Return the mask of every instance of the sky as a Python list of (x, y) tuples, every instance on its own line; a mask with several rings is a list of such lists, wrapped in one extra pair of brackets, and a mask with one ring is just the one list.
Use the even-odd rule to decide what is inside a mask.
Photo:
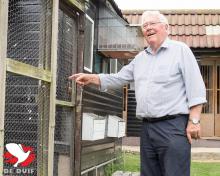
[(121, 10), (144, 9), (187, 9), (219, 9), (220, 11), (220, 0), (114, 0)]

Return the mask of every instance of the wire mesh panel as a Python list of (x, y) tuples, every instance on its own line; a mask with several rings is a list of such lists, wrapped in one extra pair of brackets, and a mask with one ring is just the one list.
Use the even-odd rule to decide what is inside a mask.
[(8, 46), (7, 57), (12, 58), (18, 61), (32, 65), (42, 67), (42, 68), (49, 67), (49, 59), (45, 60), (45, 58), (50, 58), (50, 44), (51, 22), (51, 0), (9, 0), (9, 7), (8, 30)]
[(65, 101), (71, 101), (71, 96), (72, 90), (68, 88), (72, 87), (72, 86), (68, 80), (68, 78), (71, 74), (76, 72), (76, 66), (77, 60), (76, 62), (77, 56), (77, 28), (76, 17), (72, 16), (74, 15), (73, 11), (71, 16), (67, 14), (67, 13), (60, 9), (59, 12), (59, 28), (58, 49), (58, 59), (57, 80), (57, 99)]
[[(49, 84), (41, 81), (24, 76), (15, 75), (8, 72), (6, 80), (6, 98), (5, 121), (5, 136), (4, 140), (5, 146), (4, 158), (5, 156), (4, 168), (5, 176), (10, 169), (14, 169), (13, 174), (19, 173), (23, 175), (24, 173), (20, 170), (24, 168), (33, 176), (38, 175), (43, 175), (43, 173), (47, 172), (47, 162), (48, 144), (48, 140), (49, 106)], [(12, 157), (17, 157), (17, 160)], [(12, 155), (8, 154), (9, 151)], [(18, 164), (16, 167), (16, 163)]]
[(72, 108), (57, 106), (56, 109), (56, 113), (55, 132), (55, 145), (54, 164), (54, 176), (58, 176), (62, 174), (62, 175), (69, 176), (71, 175), (71, 161), (70, 159), (71, 155), (71, 151), (73, 151), (73, 145), (72, 145), (74, 138), (73, 130), (74, 128), (74, 116)]
[[(59, 11), (59, 21), (58, 28), (59, 32), (58, 37), (58, 49), (57, 80), (57, 84), (56, 99), (68, 102), (72, 102), (72, 83), (67, 79), (71, 74), (76, 72), (77, 58), (77, 16), (73, 9), (70, 13), (69, 9), (61, 3)], [(54, 150), (55, 148), (54, 159), (54, 170), (53, 172), (54, 176), (64, 175), (67, 176), (72, 175), (73, 171), (72, 163), (74, 163), (70, 161), (74, 160), (73, 150), (74, 138), (74, 113), (73, 108), (68, 107), (64, 107), (60, 105), (56, 107), (55, 137), (55, 143)]]
[(136, 27), (129, 26), (124, 20), (115, 14), (112, 10), (107, 7), (103, 5), (100, 5), (99, 14), (99, 22), (98, 26), (99, 30), (98, 41), (98, 49), (101, 50), (111, 50), (115, 51), (119, 50), (130, 51), (139, 51), (143, 49), (144, 43), (143, 36), (140, 30)]
[[(4, 175), (39, 175), (37, 176), (47, 175), (48, 165), (48, 142), (49, 116), (50, 84), (43, 81), (24, 76), (14, 74), (8, 72), (6, 82), (6, 96), (5, 119), (5, 136), (4, 141), (5, 147), (4, 160)], [(52, 5), (51, 0), (9, 0), (8, 31), (7, 57), (17, 61), (48, 70), (50, 69), (50, 61), (51, 33)], [(20, 66), (19, 69), (23, 69)]]

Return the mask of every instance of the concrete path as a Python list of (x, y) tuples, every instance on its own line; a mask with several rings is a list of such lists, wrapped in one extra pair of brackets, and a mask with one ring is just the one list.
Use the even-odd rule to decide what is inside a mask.
[[(193, 161), (206, 162), (220, 162), (220, 148), (214, 148), (198, 147), (192, 147), (192, 151), (191, 149), (192, 156), (191, 156)], [(139, 146), (122, 146), (122, 150), (128, 152), (135, 152), (139, 153), (140, 151), (140, 150)]]
[(116, 172), (111, 175), (114, 176), (140, 176), (140, 173), (136, 172), (132, 172), (134, 173), (130, 172), (116, 171)]

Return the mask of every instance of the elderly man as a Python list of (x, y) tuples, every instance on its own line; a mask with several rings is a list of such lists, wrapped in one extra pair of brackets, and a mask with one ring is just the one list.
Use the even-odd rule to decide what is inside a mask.
[(171, 40), (168, 38), (169, 30), (168, 22), (164, 15), (157, 11), (145, 11), (142, 15), (142, 32), (149, 46), (145, 50), (140, 52), (129, 64), (125, 66), (116, 74), (85, 74), (81, 73), (70, 76), (69, 79), (75, 79), (77, 83), (81, 85), (94, 84), (100, 86), (101, 90), (116, 88), (134, 81), (137, 104), (136, 114), (143, 122), (141, 134), (141, 176), (190, 176), (190, 159), (192, 138), (197, 139), (200, 137), (200, 117), (202, 108), (202, 104), (206, 102), (206, 92), (205, 87), (196, 59), (187, 45), (181, 42)]

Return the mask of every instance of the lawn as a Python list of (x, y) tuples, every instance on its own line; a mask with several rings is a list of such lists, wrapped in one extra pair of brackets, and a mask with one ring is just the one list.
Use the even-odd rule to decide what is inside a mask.
[[(220, 161), (219, 163), (203, 162), (192, 162), (191, 169), (191, 176), (220, 176)], [(139, 172), (140, 170), (140, 163), (139, 154), (125, 153), (124, 154), (124, 170), (129, 171), (135, 172)]]

